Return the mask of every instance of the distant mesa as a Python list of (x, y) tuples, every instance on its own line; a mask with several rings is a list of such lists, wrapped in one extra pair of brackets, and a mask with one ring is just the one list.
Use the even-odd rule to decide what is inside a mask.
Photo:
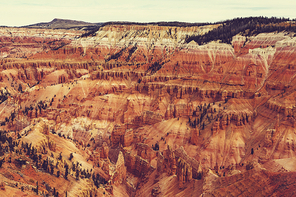
[(141, 25), (145, 26), (149, 25), (164, 26), (188, 27), (197, 26), (201, 26), (211, 24), (209, 23), (191, 23), (175, 21), (167, 21), (143, 23), (139, 22), (117, 21), (113, 21), (101, 23), (92, 23), (81, 21), (66, 19), (62, 19), (56, 18), (49, 22), (44, 22), (23, 26), (21, 27), (28, 28), (35, 28), (56, 29), (70, 29), (89, 30), (93, 30), (97, 31), (98, 29), (97, 28), (102, 26), (113, 25)]
[(66, 19), (60, 19), (56, 18), (49, 22), (45, 22), (28, 25), (22, 27), (29, 28), (36, 28), (55, 29), (81, 29), (88, 30), (94, 28), (92, 27), (97, 27), (102, 25), (104, 23), (92, 23), (81, 21), (72, 20)]

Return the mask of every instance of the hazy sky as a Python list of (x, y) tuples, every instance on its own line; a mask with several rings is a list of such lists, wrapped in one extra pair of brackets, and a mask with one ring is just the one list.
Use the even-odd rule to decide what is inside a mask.
[(237, 17), (256, 16), (269, 16), (296, 18), (296, 1), (290, 0), (213, 0), (151, 0), (147, 1), (141, 0), (85, 0), (81, 1), (73, 0), (0, 0), (0, 25), (15, 26), (19, 26), (43, 22), (48, 22), (55, 18), (79, 20), (89, 22), (125, 21), (144, 22), (171, 21), (194, 22), (214, 22)]

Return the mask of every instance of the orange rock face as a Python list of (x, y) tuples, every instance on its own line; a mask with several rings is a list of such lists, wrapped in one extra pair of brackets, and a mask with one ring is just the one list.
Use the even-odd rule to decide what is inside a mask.
[[(0, 180), (0, 195), (14, 194), (29, 195), (64, 195), (99, 196), (188, 196), (192, 194), (200, 195), (237, 196), (273, 196), (282, 195), (293, 196), (295, 187), (292, 180), (295, 175), (295, 121), (296, 112), (295, 108), (296, 40), (293, 33), (281, 32), (264, 33), (249, 37), (238, 35), (234, 36), (231, 45), (213, 41), (204, 45), (199, 45), (194, 42), (186, 43), (185, 38), (191, 35), (202, 35), (220, 25), (213, 25), (186, 27), (127, 25), (106, 25), (90, 36), (82, 37), (85, 31), (13, 28), (0, 28)], [(66, 187), (59, 186), (66, 183)]]

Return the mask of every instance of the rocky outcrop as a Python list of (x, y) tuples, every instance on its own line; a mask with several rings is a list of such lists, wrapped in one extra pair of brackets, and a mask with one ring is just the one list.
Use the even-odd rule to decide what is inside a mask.
[(109, 155), (109, 147), (106, 142), (104, 142), (102, 147), (100, 149), (100, 158), (104, 158), (107, 159)]
[(154, 197), (159, 196), (160, 192), (161, 193), (160, 189), (161, 190), (159, 186), (158, 187), (154, 187), (151, 192), (151, 195)]
[[(187, 172), (189, 173), (188, 175), (189, 177), (187, 178), (188, 180), (192, 178), (191, 177), (195, 179), (201, 179), (202, 175), (202, 167), (200, 163), (195, 159), (191, 157), (188, 156), (183, 147), (182, 145), (181, 147), (174, 151), (177, 158), (181, 158), (183, 160), (180, 160), (180, 166), (185, 165), (186, 165), (186, 167), (192, 168), (191, 172)], [(192, 173), (191, 175), (189, 174)]]
[[(127, 126), (125, 125), (115, 125), (111, 134), (111, 138), (112, 146), (115, 147), (121, 145), (130, 145), (133, 140), (133, 130), (131, 129), (127, 129)], [(128, 135), (125, 135), (126, 134)]]
[[(197, 145), (199, 141), (199, 132), (200, 132), (198, 128), (194, 128), (196, 129), (191, 129), (190, 143), (194, 144), (192, 145)], [(217, 125), (215, 124), (213, 128), (213, 130), (217, 131), (218, 129), (217, 130)], [(218, 124), (219, 126), (219, 123)]]
[[(136, 72), (130, 71), (106, 71), (102, 72), (98, 71), (100, 72), (93, 73), (91, 77), (92, 77), (92, 79), (108, 80), (113, 79), (130, 79), (134, 81), (138, 81), (140, 79), (144, 76), (145, 76), (145, 73)], [(111, 69), (112, 69), (112, 66), (108, 67)]]
[(5, 190), (5, 185), (7, 185), (3, 182), (1, 182), (0, 185), (0, 190), (6, 191)]
[(176, 162), (177, 164), (176, 160), (174, 152), (173, 152), (171, 147), (168, 144), (167, 148), (168, 149), (164, 151), (164, 154), (163, 152), (165, 162), (164, 163), (164, 169), (167, 173), (169, 175), (175, 175), (176, 173), (176, 168), (177, 170)]
[(133, 124), (136, 125), (140, 126), (145, 125), (152, 125), (162, 121), (163, 120), (163, 116), (160, 114), (150, 111), (144, 111), (141, 116), (136, 116), (134, 120), (133, 119)]
[(177, 162), (177, 169), (176, 173), (178, 178), (178, 184), (180, 189), (183, 189), (187, 182), (190, 182), (192, 179), (192, 168), (184, 159), (180, 158), (179, 158)]
[(162, 153), (158, 151), (157, 162), (157, 177), (159, 177), (161, 173), (165, 172), (169, 175), (177, 175), (179, 188), (183, 189), (189, 181), (190, 183), (192, 179), (201, 179), (202, 175), (202, 171), (201, 166), (195, 159), (188, 156), (182, 146), (178, 149), (174, 151), (173, 152), (169, 144), (167, 148), (162, 155)]
[(149, 145), (142, 143), (137, 143), (136, 145), (137, 155), (143, 158), (144, 159), (145, 159), (149, 162), (156, 157), (156, 151), (153, 150)]
[(150, 165), (148, 161), (137, 155), (133, 155), (129, 152), (127, 150), (124, 154), (124, 159), (126, 163), (125, 164), (127, 168), (127, 171), (138, 177), (143, 177), (147, 176), (152, 173), (155, 169)]
[[(152, 125), (154, 124), (162, 121), (163, 117), (162, 115), (154, 112), (148, 111), (144, 111), (140, 116), (136, 116), (130, 123), (121, 125), (115, 125), (112, 131), (111, 136), (112, 147), (119, 146), (120, 144), (125, 147), (130, 146), (134, 140), (134, 129), (138, 128), (145, 125)], [(124, 116), (130, 117), (128, 113), (124, 112)]]
[(133, 129), (130, 129), (126, 130), (126, 131), (123, 137), (123, 146), (126, 147), (127, 147), (133, 144), (134, 140), (134, 136)]
[(125, 182), (126, 178), (126, 169), (123, 153), (121, 152), (119, 152), (118, 159), (116, 163), (116, 165), (115, 172), (113, 176), (112, 181), (114, 185), (119, 185)]
[(172, 118), (185, 116), (186, 117), (190, 116), (193, 112), (193, 108), (192, 104), (188, 103), (190, 104), (181, 104), (175, 105), (171, 104), (169, 105), (165, 114), (166, 119), (168, 119)]

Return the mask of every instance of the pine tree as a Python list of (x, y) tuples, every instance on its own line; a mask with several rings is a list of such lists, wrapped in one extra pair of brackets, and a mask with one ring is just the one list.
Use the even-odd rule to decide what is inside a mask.
[(5, 159), (4, 157), (1, 161), (0, 159), (0, 169), (5, 161)]
[(70, 153), (69, 161), (70, 159), (70, 162), (73, 158), (73, 153)]
[(38, 185), (38, 181), (37, 180), (36, 193), (38, 196), (38, 189), (39, 189)]
[(53, 174), (54, 172), (54, 167), (52, 163), (50, 165), (50, 171), (51, 169), (50, 173)]
[(68, 165), (66, 163), (65, 168), (65, 175), (64, 177), (67, 181), (68, 171)]
[(23, 92), (22, 89), (22, 85), (20, 83), (19, 86), (18, 91), (22, 93)]
[(77, 168), (76, 173), (76, 180), (79, 180), (79, 170)]

